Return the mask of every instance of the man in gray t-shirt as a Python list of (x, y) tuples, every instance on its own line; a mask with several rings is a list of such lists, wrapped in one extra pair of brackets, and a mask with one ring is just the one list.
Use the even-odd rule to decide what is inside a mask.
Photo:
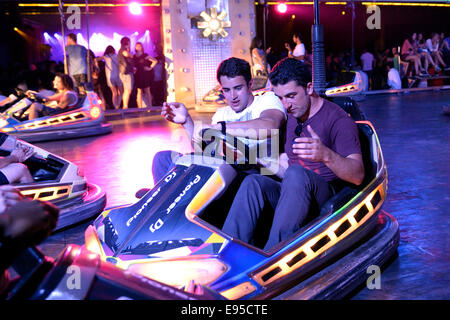
[[(280, 156), (278, 177), (283, 179), (280, 181), (271, 177), (257, 174), (249, 175), (244, 179), (236, 195), (222, 230), (234, 238), (259, 246), (264, 246), (264, 250), (269, 250), (277, 244), (290, 238), (301, 228), (307, 218), (311, 218), (312, 213), (318, 213), (320, 208), (338, 189), (344, 183), (361, 184), (364, 177), (364, 169), (356, 124), (340, 107), (322, 98), (314, 91), (309, 71), (303, 62), (292, 58), (285, 58), (273, 68), (269, 78), (273, 86), (273, 91), (280, 99), (288, 114), (288, 120), (286, 128), (285, 152)], [(254, 236), (255, 227), (268, 224), (259, 222), (267, 219), (275, 211), (267, 243), (258, 243)], [(269, 207), (273, 210), (263, 210)]]
[(85, 87), (88, 81), (88, 77), (87, 76), (88, 72), (87, 61), (87, 49), (81, 45), (77, 44), (77, 39), (75, 34), (72, 33), (68, 35), (66, 51), (68, 70), (69, 75), (73, 77), (75, 81), (81, 96), (85, 93)]

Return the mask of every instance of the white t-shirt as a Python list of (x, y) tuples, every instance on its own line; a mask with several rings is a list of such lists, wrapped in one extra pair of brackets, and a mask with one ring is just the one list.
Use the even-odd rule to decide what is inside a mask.
[(297, 44), (294, 49), (292, 55), (295, 57), (304, 56), (306, 52), (306, 51), (305, 47), (303, 43), (299, 43), (301, 44)]
[(362, 70), (365, 71), (370, 71), (373, 69), (373, 65), (374, 57), (370, 52), (366, 52), (362, 54), (360, 58), (362, 62)]
[(391, 89), (400, 89), (402, 88), (401, 83), (401, 79), (399, 73), (396, 68), (391, 68), (388, 73), (388, 81), (387, 81), (390, 88)]
[(242, 111), (237, 113), (229, 106), (222, 107), (218, 109), (212, 118), (212, 124), (216, 124), (220, 121), (230, 122), (243, 121), (253, 120), (259, 118), (262, 112), (271, 109), (280, 110), (287, 119), (286, 112), (280, 100), (273, 92), (270, 91), (254, 97), (254, 100), (251, 105), (246, 108)]
[(429, 51), (432, 52), (437, 52), (439, 48), (439, 42), (437, 42), (434, 46), (431, 39), (427, 39), (426, 41), (426, 45)]

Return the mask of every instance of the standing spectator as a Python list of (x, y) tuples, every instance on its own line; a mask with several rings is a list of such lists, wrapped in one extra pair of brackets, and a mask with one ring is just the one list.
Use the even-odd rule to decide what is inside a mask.
[(69, 75), (73, 77), (76, 83), (80, 95), (85, 95), (87, 82), (88, 82), (87, 75), (87, 49), (81, 45), (77, 44), (77, 39), (75, 33), (70, 33), (68, 36), (66, 50), (68, 69)]
[(394, 63), (392, 62), (388, 62), (387, 65), (388, 74), (387, 77), (387, 84), (389, 88), (389, 89), (393, 89), (397, 90), (402, 88), (401, 84), (401, 80), (400, 75), (397, 69), (394, 68)]
[(113, 46), (108, 45), (104, 52), (104, 56), (97, 59), (103, 59), (105, 62), (105, 70), (106, 80), (107, 84), (111, 91), (112, 95), (112, 101), (113, 105), (116, 110), (120, 108), (121, 101), (122, 99), (123, 85), (119, 75), (119, 66), (118, 57)]
[(362, 69), (368, 76), (369, 80), (369, 90), (373, 89), (372, 88), (372, 78), (373, 70), (375, 63), (375, 59), (372, 53), (371, 53), (366, 49), (364, 49), (364, 51), (360, 58), (361, 59)]
[(156, 60), (157, 58), (157, 63), (153, 69), (153, 76), (152, 81), (153, 79), (152, 87), (155, 88), (153, 96), (153, 105), (162, 106), (166, 99), (167, 92), (165, 78), (166, 80), (166, 71), (164, 67), (164, 62), (165, 64), (163, 50), (161, 45), (157, 45), (157, 53)]
[(293, 36), (293, 40), (296, 45), (293, 51), (288, 43), (285, 43), (285, 47), (288, 51), (288, 57), (293, 58), (295, 58), (303, 62), (304, 62), (306, 54), (306, 52), (305, 45), (301, 42), (301, 38), (299, 33), (294, 33)]
[(439, 63), (444, 69), (446, 68), (446, 64), (443, 60), (441, 52), (439, 50), (439, 34), (433, 32), (431, 38), (427, 39), (426, 43), (428, 50), (429, 50), (431, 55), (436, 63), (435, 69), (438, 71), (440, 70)]
[(119, 71), (119, 77), (123, 84), (124, 90), (122, 98), (123, 102), (123, 109), (128, 109), (128, 105), (131, 94), (133, 89), (134, 81), (133, 71), (134, 71), (133, 61), (133, 57), (130, 51), (130, 39), (127, 37), (123, 37), (121, 40), (121, 47), (118, 53)]
[(268, 76), (267, 59), (267, 54), (270, 52), (271, 48), (264, 50), (262, 46), (263, 44), (262, 40), (257, 37), (253, 38), (250, 46), (250, 50), (252, 67), (252, 77), (261, 76)]
[(137, 104), (139, 109), (144, 107), (142, 103), (143, 100), (148, 109), (152, 107), (152, 97), (150, 89), (151, 81), (151, 71), (157, 63), (156, 59), (144, 52), (143, 46), (141, 42), (137, 42), (135, 48), (135, 54), (133, 59), (136, 70), (135, 75), (135, 80), (137, 91)]

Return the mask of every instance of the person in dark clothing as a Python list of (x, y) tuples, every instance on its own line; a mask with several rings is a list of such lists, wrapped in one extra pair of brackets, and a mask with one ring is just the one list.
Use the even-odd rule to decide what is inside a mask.
[(137, 102), (138, 108), (143, 108), (143, 100), (148, 108), (152, 107), (152, 97), (150, 87), (152, 79), (152, 75), (151, 71), (157, 63), (156, 59), (144, 52), (143, 46), (141, 42), (136, 42), (135, 53), (133, 60), (136, 71), (134, 75), (135, 79), (135, 83), (137, 90)]
[(322, 98), (314, 91), (309, 70), (303, 62), (293, 58), (285, 58), (275, 65), (269, 76), (274, 92), (280, 99), (288, 114), (284, 152), (280, 155), (277, 176), (283, 180), (257, 174), (248, 175), (243, 181), (237, 193), (222, 229), (227, 234), (248, 243), (255, 244), (255, 230), (260, 220), (267, 220), (269, 213), (273, 215), (273, 221), (264, 250), (269, 250), (279, 243), (289, 239), (301, 228), (305, 221), (318, 211), (325, 202), (344, 185), (348, 183), (358, 185), (362, 183), (364, 176), (364, 169), (358, 135), (357, 126), (347, 113), (337, 105)]

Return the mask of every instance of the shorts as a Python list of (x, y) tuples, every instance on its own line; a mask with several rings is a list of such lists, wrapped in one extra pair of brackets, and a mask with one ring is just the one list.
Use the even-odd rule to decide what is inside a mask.
[(131, 91), (133, 90), (134, 80), (133, 74), (122, 74), (121, 72), (120, 76), (120, 80), (121, 80), (123, 84), (124, 90)]
[(5, 185), (10, 184), (7, 178), (4, 173), (0, 171), (0, 185)]
[(42, 110), (40, 112), (41, 115), (44, 116), (50, 116), (59, 112), (59, 108), (53, 108), (45, 106), (42, 106)]
[(117, 77), (113, 77), (109, 78), (107, 76), (107, 83), (108, 87), (119, 87), (123, 85), (121, 80), (120, 79), (118, 75)]

